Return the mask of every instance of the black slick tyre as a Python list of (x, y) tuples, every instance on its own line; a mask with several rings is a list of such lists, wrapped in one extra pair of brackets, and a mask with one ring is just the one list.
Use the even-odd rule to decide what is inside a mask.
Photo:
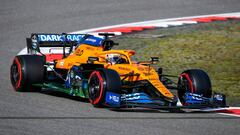
[(45, 59), (43, 56), (33, 55), (19, 55), (14, 58), (14, 59), (10, 69), (10, 78), (12, 85), (16, 91), (28, 91), (33, 90), (34, 92), (37, 88), (38, 90), (42, 87), (41, 86), (37, 87), (34, 87), (33, 84), (42, 84), (44, 80), (45, 69), (44, 65), (45, 63)]
[(192, 93), (196, 94), (201, 95), (204, 97), (210, 98), (212, 94), (212, 88), (210, 79), (206, 72), (202, 70), (198, 69), (189, 69), (191, 70), (187, 70), (183, 72), (182, 72), (178, 80), (178, 95), (180, 100), (183, 105), (185, 104), (185, 100), (184, 97), (185, 93)]
[(103, 69), (98, 69), (92, 72), (89, 78), (88, 84), (89, 86), (89, 99), (90, 103), (96, 107), (100, 107), (104, 106), (106, 93), (108, 91), (118, 93), (121, 89), (121, 82), (119, 74), (114, 70), (110, 69), (105, 69), (101, 68)]

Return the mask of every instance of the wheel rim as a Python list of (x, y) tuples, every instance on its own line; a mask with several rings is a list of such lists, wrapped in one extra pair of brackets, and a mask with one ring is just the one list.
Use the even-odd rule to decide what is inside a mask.
[(186, 92), (191, 92), (192, 94), (194, 90), (191, 79), (189, 78), (188, 74), (184, 74), (186, 73), (183, 74), (180, 76), (178, 86), (179, 84), (179, 88), (178, 92), (179, 98), (182, 104), (185, 105), (185, 101), (184, 97)]
[(17, 89), (21, 86), (20, 85), (22, 78), (22, 72), (20, 63), (18, 59), (16, 58), (15, 58), (13, 63), (11, 67), (11, 79), (12, 83), (16, 90)]
[(98, 71), (94, 71), (90, 76), (89, 83), (89, 99), (91, 103), (95, 105), (96, 104), (98, 104), (102, 96), (103, 92), (103, 80), (99, 72)]

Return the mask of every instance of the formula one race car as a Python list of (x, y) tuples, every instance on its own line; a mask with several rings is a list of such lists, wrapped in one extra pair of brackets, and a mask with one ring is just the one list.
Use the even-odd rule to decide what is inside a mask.
[[(155, 69), (152, 65), (158, 62), (158, 57), (151, 57), (150, 61), (137, 62), (132, 60), (132, 56), (135, 54), (135, 50), (112, 50), (113, 45), (119, 45), (111, 40), (109, 36), (114, 36), (114, 34), (108, 33), (101, 33), (97, 36), (86, 34), (32, 34), (31, 38), (27, 38), (27, 54), (21, 55), (17, 55), (14, 59), (10, 71), (12, 84), (16, 91), (27, 91), (41, 89), (52, 91), (58, 91), (66, 93), (72, 96), (76, 96), (89, 99), (90, 103), (97, 107), (113, 107), (117, 108), (128, 107), (169, 108), (194, 108), (226, 106), (225, 95), (217, 93), (212, 94), (211, 82), (207, 73), (199, 69), (192, 69), (182, 72), (178, 78), (178, 82), (174, 83), (170, 78), (176, 76), (166, 75), (162, 74), (162, 68)], [(175, 95), (171, 92), (176, 89), (178, 94)], [(176, 105), (179, 99), (182, 106)]]

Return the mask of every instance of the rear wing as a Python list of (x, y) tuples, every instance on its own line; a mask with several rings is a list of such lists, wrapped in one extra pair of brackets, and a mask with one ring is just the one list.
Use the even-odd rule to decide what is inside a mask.
[(31, 53), (31, 51), (36, 50), (34, 51), (40, 52), (40, 47), (70, 47), (81, 42), (86, 35), (87, 34), (53, 34), (37, 33), (33, 33), (30, 38), (26, 38), (27, 46), (28, 53)]
[(69, 53), (69, 50), (73, 48), (72, 47), (76, 46), (80, 44), (87, 44), (93, 46), (101, 46), (103, 41), (103, 38), (92, 36), (94, 35), (84, 34), (64, 34), (66, 33), (61, 34), (43, 33), (33, 33), (30, 38), (26, 38), (27, 46), (27, 50), (28, 54), (34, 54), (38, 53), (43, 54), (63, 54), (64, 57), (65, 55), (65, 53)]

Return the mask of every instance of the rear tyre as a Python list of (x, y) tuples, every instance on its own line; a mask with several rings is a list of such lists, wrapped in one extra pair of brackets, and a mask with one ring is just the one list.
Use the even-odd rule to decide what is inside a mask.
[(185, 98), (184, 100), (185, 93), (192, 93), (196, 94), (201, 95), (204, 97), (210, 98), (212, 94), (212, 90), (211, 83), (210, 79), (206, 72), (202, 71), (204, 70), (196, 69), (191, 69), (183, 72), (181, 74), (178, 81), (178, 95), (180, 100), (183, 105), (185, 104)]
[(104, 105), (105, 101), (105, 96), (107, 91), (113, 92), (116, 93), (120, 93), (121, 87), (122, 86), (120, 77), (118, 73), (114, 70), (108, 69), (99, 69), (92, 72), (89, 78), (88, 84), (89, 86), (89, 99), (90, 103), (94, 105), (96, 107), (101, 107)]
[(10, 77), (12, 85), (16, 91), (34, 91), (39, 90), (41, 89), (41, 85), (39, 86), (33, 86), (33, 84), (42, 84), (44, 80), (45, 67), (44, 66), (45, 62), (45, 58), (43, 56), (33, 55), (19, 55), (14, 58), (13, 63), (11, 66), (10, 73)]

